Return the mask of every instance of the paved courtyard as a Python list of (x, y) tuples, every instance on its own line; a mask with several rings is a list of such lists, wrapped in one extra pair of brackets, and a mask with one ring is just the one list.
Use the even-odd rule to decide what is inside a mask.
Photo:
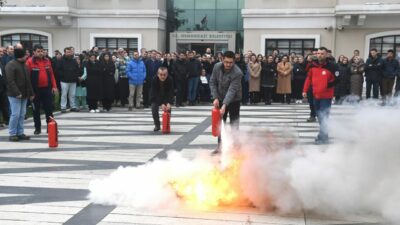
[[(35, 224), (52, 225), (58, 224), (77, 225), (121, 225), (125, 224), (156, 225), (190, 224), (199, 225), (290, 224), (302, 225), (321, 224), (378, 224), (379, 220), (372, 216), (324, 217), (305, 212), (293, 215), (278, 215), (273, 212), (263, 212), (253, 208), (222, 209), (205, 212), (169, 212), (133, 209), (135, 208), (97, 205), (92, 203), (87, 199), (89, 182), (94, 179), (106, 177), (120, 166), (134, 166), (143, 164), (155, 158), (165, 159), (167, 150), (179, 150), (185, 157), (193, 158), (198, 151), (210, 151), (216, 147), (216, 140), (211, 136), (210, 119), (210, 106), (196, 106), (173, 109), (172, 133), (168, 135), (156, 134), (152, 131), (153, 127), (151, 113), (148, 109), (130, 112), (122, 108), (116, 108), (110, 113), (91, 114), (86, 112), (55, 114), (60, 128), (59, 146), (56, 150), (47, 148), (47, 134), (32, 137), (32, 141), (15, 143), (8, 142), (8, 133), (6, 129), (0, 130), (0, 225), (31, 225)], [(277, 105), (268, 106), (261, 105), (241, 107), (241, 127), (257, 126), (266, 127), (292, 126), (298, 133), (300, 143), (306, 147), (312, 144), (318, 128), (318, 123), (305, 123), (309, 111), (307, 105)], [(336, 106), (333, 109), (333, 116), (344, 116), (352, 111), (350, 107)], [(26, 123), (26, 134), (33, 135), (33, 122), (30, 118)]]

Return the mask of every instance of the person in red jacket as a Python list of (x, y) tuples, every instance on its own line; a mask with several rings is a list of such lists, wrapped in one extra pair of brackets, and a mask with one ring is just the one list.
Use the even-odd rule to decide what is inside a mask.
[(332, 99), (334, 95), (334, 86), (337, 81), (336, 77), (340, 74), (339, 73), (336, 65), (332, 62), (327, 60), (327, 50), (324, 46), (318, 49), (317, 57), (319, 61), (314, 63), (309, 70), (305, 83), (303, 90), (303, 97), (307, 98), (307, 92), (311, 85), (313, 89), (314, 105), (320, 127), (319, 133), (315, 141), (316, 144), (327, 144), (329, 140), (327, 122), (329, 116), (331, 105)]
[(53, 115), (53, 94), (59, 93), (58, 92), (51, 62), (48, 58), (44, 57), (44, 48), (40, 45), (35, 45), (33, 48), (33, 56), (27, 60), (26, 64), (30, 73), (31, 82), (34, 91), (35, 97), (33, 101), (33, 113), (35, 130), (33, 134), (37, 135), (41, 133), (41, 124), (40, 115), (41, 107), (42, 105), (46, 116), (46, 122), (48, 123)]

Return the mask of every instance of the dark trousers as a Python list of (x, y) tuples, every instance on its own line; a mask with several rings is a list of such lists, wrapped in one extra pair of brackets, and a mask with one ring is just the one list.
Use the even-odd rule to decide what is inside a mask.
[(293, 80), (293, 92), (292, 94), (294, 99), (299, 100), (303, 99), (302, 95), (302, 91), (304, 86), (305, 80)]
[(319, 133), (317, 138), (324, 141), (328, 140), (329, 136), (328, 135), (328, 120), (330, 112), (331, 105), (332, 99), (314, 99), (314, 104), (315, 110), (317, 114), (318, 120), (320, 127)]
[[(226, 121), (229, 113), (229, 115), (230, 123), (231, 127), (237, 130), (239, 128), (240, 112), (240, 101), (236, 101), (229, 104), (226, 108), (226, 110), (222, 118), (224, 123), (226, 123)], [(218, 143), (222, 142), (221, 141), (221, 136), (219, 136), (218, 139)], [(220, 101), (220, 105), (222, 105), (222, 102), (224, 101)]]
[(250, 103), (253, 104), (255, 104), (259, 102), (259, 97), (260, 99), (259, 95), (260, 97), (260, 92), (249, 92), (250, 99)]
[(397, 76), (396, 80), (395, 91), (395, 95), (396, 97), (400, 95), (400, 81), (399, 83), (400, 76)]
[(310, 117), (316, 117), (316, 114), (314, 104), (314, 102), (313, 91), (311, 87), (307, 93), (307, 96), (309, 104), (310, 112)]
[(10, 110), (9, 108), (9, 104), (6, 93), (7, 92), (4, 91), (0, 92), (0, 109), (2, 113), (3, 121), (6, 124), (10, 123), (9, 122), (9, 114)]
[(210, 102), (211, 100), (211, 96), (210, 89), (208, 84), (200, 84), (199, 87), (199, 91), (200, 101), (205, 102)]
[(88, 99), (88, 102), (89, 110), (94, 110), (98, 109), (98, 100), (96, 99)]
[(290, 104), (291, 100), (291, 94), (279, 94), (280, 99), (282, 103), (286, 103), (285, 102), (289, 104)]
[(35, 89), (35, 97), (32, 103), (33, 105), (33, 109), (34, 125), (36, 130), (41, 130), (41, 122), (40, 115), (42, 106), (45, 113), (46, 119), (47, 124), (50, 120), (50, 117), (53, 117), (53, 97), (51, 88), (37, 88), (39, 89)]
[(244, 104), (248, 104), (249, 102), (249, 85), (248, 81), (246, 81), (243, 77), (242, 80), (242, 103)]
[(151, 82), (150, 80), (146, 80), (144, 84), (143, 85), (143, 106), (146, 108), (148, 108), (150, 103), (149, 104), (150, 98), (149, 100), (150, 96), (151, 86)]
[[(159, 108), (161, 104), (155, 103), (157, 102), (152, 102), (151, 107), (152, 111), (152, 115), (154, 123), (154, 124), (156, 127), (160, 127)], [(170, 108), (169, 113), (171, 113), (171, 109)]]
[(118, 95), (121, 105), (123, 106), (128, 104), (129, 89), (129, 85), (128, 78), (120, 78), (118, 82), (116, 87), (116, 91)]
[(271, 104), (272, 101), (273, 87), (262, 87), (264, 93), (265, 103), (267, 104)]
[(184, 80), (175, 80), (176, 90), (176, 105), (178, 106), (182, 106), (183, 100), (184, 102), (184, 97), (186, 92), (185, 91), (186, 81)]
[(384, 99), (390, 97), (392, 97), (392, 92), (395, 80), (393, 77), (393, 79), (391, 78), (383, 78), (382, 81), (382, 92), (381, 94)]
[(111, 109), (111, 108), (113, 100), (111, 99), (104, 99), (102, 100), (103, 108), (108, 111)]
[(378, 99), (379, 97), (380, 82), (378, 81), (373, 81), (367, 80), (366, 83), (366, 97), (368, 100), (371, 96), (371, 90), (372, 88), (373, 97), (374, 99)]

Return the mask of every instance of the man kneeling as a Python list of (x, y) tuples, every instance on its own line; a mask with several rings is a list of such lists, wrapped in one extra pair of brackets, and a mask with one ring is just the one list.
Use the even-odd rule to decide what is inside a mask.
[(165, 67), (160, 67), (157, 72), (157, 76), (153, 78), (151, 85), (150, 99), (152, 106), (152, 114), (155, 126), (154, 131), (160, 131), (159, 106), (161, 106), (162, 110), (171, 113), (171, 105), (173, 104), (174, 92), (173, 82), (172, 78), (168, 76), (168, 69)]

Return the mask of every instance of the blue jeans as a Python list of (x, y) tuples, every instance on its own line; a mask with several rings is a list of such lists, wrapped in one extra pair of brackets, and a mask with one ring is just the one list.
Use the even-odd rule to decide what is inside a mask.
[(67, 97), (69, 101), (69, 103), (71, 108), (76, 108), (75, 101), (76, 87), (76, 83), (69, 83), (61, 82), (61, 109), (64, 110), (66, 109), (67, 105)]
[(328, 140), (329, 136), (328, 135), (328, 121), (327, 121), (329, 117), (332, 100), (333, 99), (315, 99), (314, 97), (314, 105), (316, 113), (320, 127), (319, 133), (317, 138), (324, 141)]
[(11, 114), (9, 124), (9, 132), (10, 136), (20, 135), (24, 134), (24, 119), (26, 112), (27, 103), (27, 99), (26, 98), (22, 99), (20, 99), (13, 97), (8, 97), (8, 99), (10, 104)]
[(188, 83), (188, 101), (191, 102), (195, 102), (196, 100), (198, 87), (199, 77), (191, 77), (193, 78), (189, 78)]

